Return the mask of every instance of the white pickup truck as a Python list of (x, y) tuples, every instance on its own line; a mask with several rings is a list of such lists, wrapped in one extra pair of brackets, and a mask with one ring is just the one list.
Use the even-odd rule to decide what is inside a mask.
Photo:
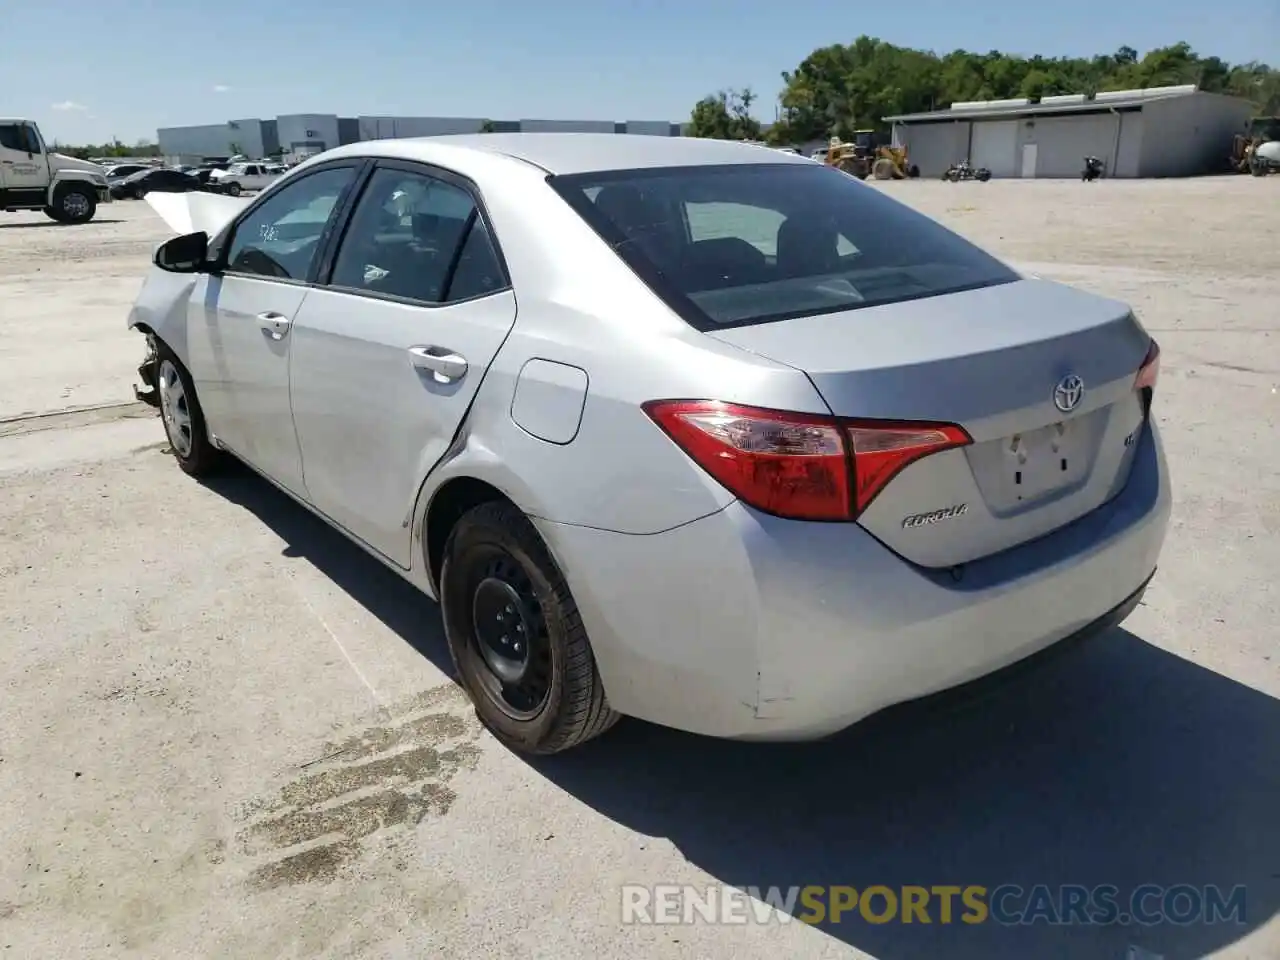
[(283, 173), (283, 169), (277, 165), (264, 162), (239, 162), (231, 164), (225, 171), (215, 170), (209, 178), (231, 196), (237, 196), (246, 191), (260, 191), (268, 186)]
[(104, 169), (95, 164), (48, 151), (36, 123), (26, 120), (0, 117), (0, 211), (40, 210), (59, 223), (84, 223), (92, 220), (99, 204), (111, 202)]

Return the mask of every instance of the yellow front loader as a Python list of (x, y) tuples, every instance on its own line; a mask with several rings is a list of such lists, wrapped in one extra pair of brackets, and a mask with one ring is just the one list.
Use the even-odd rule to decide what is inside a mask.
[(861, 179), (873, 179), (882, 180), (915, 178), (919, 176), (919, 169), (910, 163), (907, 148), (886, 143), (874, 130), (855, 130), (853, 142), (843, 142), (837, 137), (832, 137), (828, 149), (826, 163)]

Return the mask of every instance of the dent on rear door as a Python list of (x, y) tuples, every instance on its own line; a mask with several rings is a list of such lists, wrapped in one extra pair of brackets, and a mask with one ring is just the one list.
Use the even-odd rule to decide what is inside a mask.
[[(446, 453), (517, 314), (514, 294), (509, 290), (469, 301), (433, 307), (356, 296), (320, 288), (309, 293), (291, 332), (291, 401), (308, 494), (318, 508), (370, 546), (407, 569), (411, 566), (411, 521), (419, 490), (431, 470)], [(444, 380), (428, 368), (415, 365), (415, 350), (457, 354), (468, 363), (464, 376)]]

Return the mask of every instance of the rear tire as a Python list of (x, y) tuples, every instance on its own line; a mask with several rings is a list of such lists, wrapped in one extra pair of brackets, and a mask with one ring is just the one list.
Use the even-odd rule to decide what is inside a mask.
[(587, 635), (566, 581), (530, 520), (512, 504), (495, 500), (470, 509), (454, 526), (445, 545), (439, 592), (446, 637), (462, 685), (472, 699), (479, 719), (498, 739), (516, 751), (534, 755), (552, 754), (575, 747), (609, 730), (620, 718), (608, 705)]
[(216, 470), (224, 456), (210, 441), (204, 417), (189, 373), (167, 345), (156, 340), (156, 385), (162, 421), (172, 454), (184, 472), (194, 477), (204, 476)]

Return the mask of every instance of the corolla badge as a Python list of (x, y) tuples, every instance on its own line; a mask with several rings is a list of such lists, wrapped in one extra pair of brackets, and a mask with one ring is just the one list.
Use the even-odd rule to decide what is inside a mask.
[(1077, 375), (1071, 374), (1059, 381), (1053, 390), (1053, 399), (1056, 407), (1063, 413), (1067, 413), (1075, 409), (1082, 400), (1084, 393), (1084, 387), (1083, 380)]
[(967, 503), (960, 503), (944, 508), (924, 513), (915, 514), (905, 517), (902, 521), (902, 528), (907, 529), (930, 525), (943, 521), (963, 516), (967, 513)]

